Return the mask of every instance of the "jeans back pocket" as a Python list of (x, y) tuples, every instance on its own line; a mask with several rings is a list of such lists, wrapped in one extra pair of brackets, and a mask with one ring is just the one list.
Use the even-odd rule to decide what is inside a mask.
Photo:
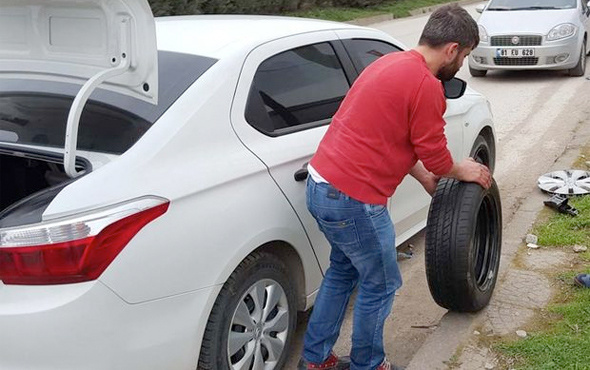
[(322, 231), (332, 246), (341, 249), (346, 255), (354, 254), (360, 250), (360, 246), (358, 234), (354, 218), (341, 221), (326, 221), (318, 218), (318, 223)]

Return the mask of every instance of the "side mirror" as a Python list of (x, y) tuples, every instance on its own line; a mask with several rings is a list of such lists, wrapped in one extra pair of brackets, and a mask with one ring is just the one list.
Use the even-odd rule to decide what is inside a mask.
[(483, 13), (484, 9), (485, 11), (486, 5), (487, 4), (481, 4), (475, 7), (477, 8), (475, 9), (477, 13)]
[(467, 86), (466, 82), (458, 78), (454, 78), (450, 80), (443, 82), (444, 92), (445, 90), (445, 97), (448, 99), (457, 99), (463, 96), (466, 90)]

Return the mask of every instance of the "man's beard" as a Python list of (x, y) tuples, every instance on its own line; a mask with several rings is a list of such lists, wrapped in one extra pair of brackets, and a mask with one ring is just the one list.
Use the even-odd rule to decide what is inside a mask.
[(458, 57), (454, 59), (451, 63), (440, 68), (437, 75), (437, 78), (442, 81), (448, 81), (452, 79), (456, 74), (460, 68), (459, 65), (458, 61), (459, 55), (456, 56)]

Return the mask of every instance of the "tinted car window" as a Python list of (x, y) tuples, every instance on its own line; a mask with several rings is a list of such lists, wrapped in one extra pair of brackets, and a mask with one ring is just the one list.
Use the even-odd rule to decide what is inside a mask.
[(328, 43), (320, 43), (290, 50), (276, 55), (263, 62), (256, 71), (248, 99), (245, 116), (247, 121), (254, 127), (265, 134), (277, 135), (329, 122), (337, 109), (349, 88), (349, 84), (339, 60), (332, 46)]
[[(63, 147), (68, 113), (74, 99), (58, 95), (49, 95), (29, 93), (21, 94), (0, 95), (0, 141), (4, 141), (55, 147)], [(80, 120), (78, 140), (78, 148), (86, 150), (114, 153), (121, 153), (125, 151), (134, 143), (151, 127), (151, 123), (137, 116), (114, 107), (90, 101), (85, 107)]]
[[(213, 59), (194, 55), (159, 51), (158, 55), (159, 75), (158, 105), (154, 105), (137, 99), (99, 88), (93, 92), (82, 113), (79, 129), (78, 142), (78, 149), (119, 154), (130, 148), (174, 102), (182, 93), (217, 61)], [(75, 95), (80, 89), (79, 85), (57, 82), (36, 80), (4, 79), (0, 85), (0, 141), (59, 147), (63, 147), (68, 114)]]
[(402, 51), (401, 49), (391, 44), (381, 41), (365, 39), (349, 39), (343, 41), (348, 52), (356, 68), (359, 73), (370, 64), (382, 56), (392, 52)]

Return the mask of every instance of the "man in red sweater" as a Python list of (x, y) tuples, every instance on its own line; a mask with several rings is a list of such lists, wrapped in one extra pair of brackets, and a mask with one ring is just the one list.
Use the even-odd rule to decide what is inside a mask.
[[(476, 183), (487, 189), (491, 183), (491, 175), (487, 167), (470, 158), (458, 163), (453, 162), (444, 133), (446, 102), (441, 80), (450, 80), (461, 67), (464, 59), (479, 42), (478, 25), (465, 10), (455, 5), (441, 7), (432, 14), (415, 49), (386, 55), (367, 67), (355, 82), (342, 103), (308, 168), (310, 174), (307, 187), (308, 208), (331, 245), (330, 266), (321, 285), (305, 335), (303, 356), (298, 369), (396, 369), (386, 359), (383, 346), (383, 324), (390, 312), (395, 292), (403, 284), (396, 259), (395, 232), (385, 203), (408, 172), (419, 181), (429, 194), (433, 194), (440, 176)], [(351, 357), (338, 358), (332, 353), (351, 293), (358, 284), (358, 294), (354, 309)]]

